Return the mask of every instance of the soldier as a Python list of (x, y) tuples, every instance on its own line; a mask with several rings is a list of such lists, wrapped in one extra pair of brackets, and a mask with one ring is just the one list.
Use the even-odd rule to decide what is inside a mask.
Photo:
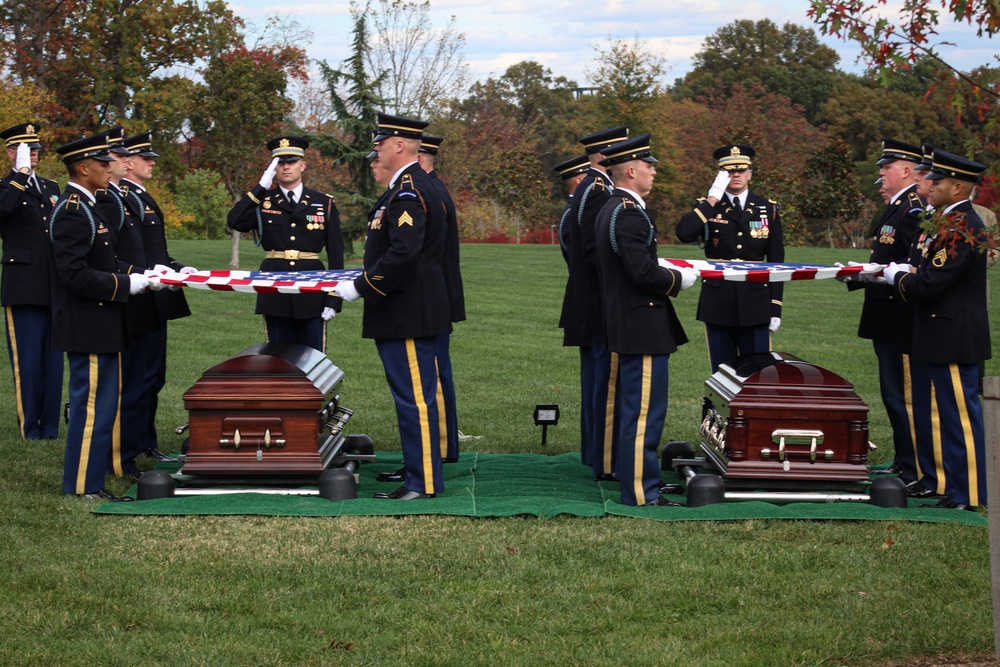
[(559, 220), (557, 235), (564, 260), (569, 266), (569, 250), (571, 226), (567, 223), (573, 202), (573, 196), (578, 186), (585, 176), (589, 168), (590, 161), (588, 156), (585, 154), (558, 164), (554, 169), (560, 176), (567, 188), (567, 201)]
[(657, 452), (668, 405), (668, 356), (688, 340), (669, 299), (695, 283), (696, 274), (693, 269), (666, 268), (658, 264), (656, 230), (646, 210), (645, 198), (651, 191), (658, 161), (651, 155), (650, 134), (645, 134), (606, 148), (602, 164), (610, 168), (616, 186), (611, 197), (599, 213), (596, 230), (596, 247), (601, 273), (602, 300), (609, 349), (617, 355), (620, 400), (617, 474), (620, 482), (620, 503), (631, 506), (674, 506), (681, 505), (660, 495), (660, 469)]
[(559, 326), (564, 329), (564, 346), (579, 346), (581, 359), (581, 429), (587, 427), (586, 440), (582, 445), (582, 463), (591, 466), (597, 481), (615, 479), (615, 389), (617, 381), (617, 359), (607, 346), (602, 308), (595, 233), (597, 215), (610, 198), (614, 185), (600, 161), (604, 159), (603, 149), (628, 138), (628, 128), (623, 126), (592, 133), (579, 140), (585, 148), (590, 164), (588, 171), (577, 187), (568, 216), (570, 229), (569, 258), (569, 274)]
[(53, 207), (59, 196), (59, 187), (55, 182), (39, 177), (34, 171), (41, 147), (37, 134), (39, 124), (31, 122), (4, 129), (0, 135), (5, 140), (13, 171), (0, 181), (0, 235), (3, 239), (2, 278), (0, 301), (4, 308), (9, 353), (14, 378), (15, 400), (20, 434), (25, 440), (57, 439), (63, 386), (63, 355), (51, 348), (51, 277), (48, 227)]
[[(699, 199), (695, 208), (681, 218), (675, 230), (680, 241), (702, 245), (709, 260), (784, 262), (784, 246), (778, 204), (748, 190), (753, 173), (751, 164), (756, 151), (748, 145), (726, 145), (714, 151), (713, 156), (718, 162), (719, 171), (706, 198)], [(734, 282), (715, 279), (703, 279), (696, 318), (705, 323), (712, 372), (717, 371), (720, 364), (734, 365), (739, 356), (756, 352), (767, 352), (770, 347), (769, 334), (777, 331), (781, 321), (783, 283)]]
[[(435, 170), (435, 162), (443, 138), (423, 134), (418, 154), (418, 160), (422, 169), (426, 172), (442, 203), (447, 227), (443, 261), (443, 268), (452, 324), (466, 320), (464, 293), (459, 260), (460, 241), (455, 204), (450, 194)], [(442, 438), (441, 453), (445, 462), (456, 462), (459, 457), (459, 431), (457, 423), (456, 396), (450, 354), (450, 332), (440, 334), (437, 343), (437, 359), (439, 379), (437, 400)]]
[(928, 202), (943, 216), (936, 228), (918, 237), (919, 263), (915, 265), (891, 263), (883, 275), (914, 308), (912, 343), (912, 378), (914, 389), (914, 412), (928, 414), (928, 418), (915, 422), (918, 453), (930, 443), (939, 442), (943, 461), (937, 479), (928, 478), (929, 467), (922, 465), (922, 487), (945, 495), (933, 508), (971, 509), (986, 504), (985, 437), (982, 407), (977, 394), (979, 362), (991, 356), (989, 325), (986, 304), (986, 234), (983, 222), (971, 205), (970, 194), (987, 167), (946, 151), (934, 150), (932, 167), (926, 178), (932, 181)]
[[(195, 272), (195, 268), (183, 264), (170, 256), (166, 241), (163, 212), (144, 185), (151, 178), (158, 154), (152, 150), (152, 133), (148, 131), (125, 139), (123, 144), (131, 152), (128, 175), (120, 180), (120, 189), (125, 197), (138, 198), (143, 208), (140, 226), (147, 264), (160, 274), (171, 271), (187, 274)], [(191, 315), (183, 291), (164, 289), (153, 293), (153, 302), (156, 308), (156, 320), (148, 324), (147, 345), (145, 359), (146, 369), (143, 380), (143, 394), (148, 404), (144, 409), (149, 418), (146, 428), (140, 430), (139, 452), (161, 461), (175, 461), (159, 450), (156, 426), (158, 395), (166, 381), (167, 321)]]
[(396, 407), (405, 470), (403, 485), (391, 492), (375, 494), (377, 498), (408, 500), (430, 498), (443, 491), (437, 394), (436, 344), (439, 336), (451, 331), (451, 315), (442, 265), (447, 231), (442, 204), (416, 157), (427, 122), (379, 113), (377, 131), (373, 139), (378, 159), (376, 167), (391, 175), (388, 187), (370, 212), (363, 260), (364, 274), (352, 282), (343, 282), (337, 286), (337, 294), (349, 302), (364, 296), (363, 337), (374, 339)]
[[(876, 474), (896, 474), (909, 485), (919, 478), (912, 434), (912, 390), (909, 366), (909, 336), (912, 325), (912, 313), (909, 305), (902, 301), (891, 286), (866, 279), (848, 281), (848, 289), (864, 289), (864, 299), (858, 332), (859, 337), (871, 340), (878, 364), (881, 398), (891, 425), (895, 455), (892, 465)], [(888, 195), (887, 204), (882, 214), (869, 230), (868, 236), (871, 240), (870, 262), (886, 265), (892, 262), (903, 263), (908, 260), (911, 247), (919, 234), (921, 219), (926, 203), (917, 192), (918, 167), (922, 158), (921, 148), (893, 139), (883, 139), (881, 156), (878, 162), (883, 191)]]
[[(234, 230), (253, 233), (254, 242), (266, 251), (265, 258), (260, 267), (261, 271), (310, 271), (325, 270), (319, 253), (325, 249), (329, 268), (342, 270), (344, 253), (339, 213), (332, 196), (304, 187), (303, 174), (306, 169), (305, 151), (309, 145), (308, 139), (294, 136), (280, 136), (267, 141), (267, 148), (272, 152), (272, 161), (259, 182), (230, 210), (227, 223)], [(341, 309), (341, 299), (317, 292), (313, 294), (258, 294), (255, 312), (264, 316), (266, 339), (271, 342), (297, 343), (326, 352), (326, 323)], [(271, 187), (276, 176), (279, 185)]]
[(108, 464), (119, 437), (119, 404), (120, 398), (119, 355), (127, 344), (127, 327), (122, 304), (148, 286), (148, 279), (141, 274), (119, 271), (109, 223), (96, 203), (95, 192), (108, 186), (111, 162), (105, 133), (71, 142), (57, 149), (69, 172), (70, 180), (51, 215), (50, 230), (55, 275), (52, 285), (53, 348), (67, 352), (69, 366), (69, 420), (67, 430), (63, 491), (69, 495), (123, 501), (103, 487)]

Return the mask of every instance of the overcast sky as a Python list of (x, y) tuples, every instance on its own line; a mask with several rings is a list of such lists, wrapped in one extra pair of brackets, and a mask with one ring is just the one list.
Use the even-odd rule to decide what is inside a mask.
[[(531, 59), (549, 68), (554, 75), (576, 80), (580, 86), (587, 85), (584, 70), (595, 55), (595, 46), (606, 48), (609, 38), (630, 40), (637, 36), (652, 49), (664, 56), (670, 69), (663, 83), (670, 84), (691, 69), (691, 57), (700, 50), (704, 39), (722, 26), (741, 19), (758, 20), (768, 18), (780, 26), (788, 22), (815, 28), (806, 15), (808, 0), (782, 0), (722, 3), (717, 0), (552, 0), (431, 0), (431, 16), (435, 26), (443, 26), (454, 15), (457, 29), (466, 35), (465, 59), (475, 80), (501, 75), (509, 65)], [(241, 0), (228, 3), (234, 13), (253, 25), (262, 26), (268, 18), (280, 14), (293, 17), (313, 32), (313, 42), (306, 47), (309, 57), (336, 65), (349, 55), (351, 24), (348, 3), (279, 3), (272, 0)], [(941, 31), (941, 37), (960, 46), (939, 48), (948, 61), (962, 69), (995, 63), (996, 44), (990, 40), (976, 40), (972, 28), (947, 25)], [(821, 36), (822, 40), (841, 55), (840, 68), (856, 72), (857, 46)]]

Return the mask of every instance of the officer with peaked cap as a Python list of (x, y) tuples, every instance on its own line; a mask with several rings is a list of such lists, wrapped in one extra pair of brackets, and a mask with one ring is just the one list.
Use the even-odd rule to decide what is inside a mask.
[[(897, 296), (894, 287), (866, 278), (847, 282), (849, 290), (864, 289), (864, 300), (858, 331), (859, 337), (871, 340), (878, 364), (881, 398), (890, 422), (895, 453), (892, 465), (879, 473), (897, 474), (908, 485), (919, 478), (911, 426), (912, 416), (908, 409), (912, 395), (909, 366), (909, 339), (912, 328), (912, 308)], [(883, 189), (888, 198), (885, 209), (869, 230), (868, 236), (871, 247), (870, 262), (886, 265), (892, 262), (906, 263), (911, 247), (919, 233), (921, 218), (927, 202), (917, 193), (917, 182), (922, 154), (920, 147), (887, 137), (882, 140), (882, 154), (877, 162)]]
[(571, 226), (567, 224), (570, 209), (572, 205), (574, 192), (589, 170), (590, 162), (589, 156), (585, 154), (566, 161), (554, 167), (554, 171), (558, 174), (567, 187), (567, 201), (559, 221), (557, 234), (564, 260), (569, 264), (569, 250)]
[[(171, 257), (167, 245), (164, 214), (145, 184), (151, 179), (158, 155), (152, 148), (153, 132), (147, 131), (124, 139), (123, 144), (130, 151), (129, 172), (119, 183), (122, 194), (142, 204), (140, 227), (147, 264), (159, 274), (174, 272), (185, 274), (196, 272), (195, 267), (187, 266)], [(144, 375), (144, 397), (149, 403), (145, 411), (149, 420), (146, 428), (141, 431), (139, 437), (140, 452), (159, 461), (174, 461), (159, 449), (156, 422), (159, 392), (165, 386), (168, 326), (167, 321), (190, 316), (190, 312), (183, 290), (164, 289), (153, 292), (153, 302), (156, 308), (156, 320), (149, 325), (150, 330), (147, 337), (146, 369)]]
[(608, 167), (616, 187), (598, 215), (596, 229), (596, 251), (602, 276), (601, 285), (608, 348), (617, 356), (619, 409), (617, 415), (618, 442), (617, 475), (620, 485), (620, 503), (631, 506), (662, 506), (679, 504), (660, 495), (660, 469), (657, 452), (667, 410), (669, 356), (687, 339), (670, 299), (694, 284), (697, 275), (693, 269), (666, 268), (658, 263), (656, 229), (647, 211), (645, 198), (650, 194), (656, 173), (656, 160), (652, 155), (649, 133), (605, 148), (602, 165)]
[[(702, 245), (707, 259), (725, 261), (755, 261), (784, 262), (783, 235), (777, 203), (749, 191), (755, 150), (751, 146), (739, 144), (722, 146), (712, 153), (719, 170), (706, 198), (700, 198), (693, 210), (682, 216), (675, 230), (680, 241)], [(769, 351), (769, 335), (780, 327), (783, 286), (782, 282), (760, 283), (703, 279), (696, 318), (705, 323), (712, 372), (717, 371), (720, 364), (734, 365), (738, 357), (749, 353)]]
[(59, 196), (59, 187), (55, 182), (38, 176), (34, 171), (41, 145), (38, 141), (39, 124), (31, 122), (7, 128), (0, 135), (5, 142), (13, 170), (0, 181), (0, 236), (3, 240), (2, 275), (0, 282), (0, 304), (4, 309), (9, 354), (14, 376), (14, 399), (21, 438), (29, 440), (57, 438), (62, 404), (63, 355), (51, 348), (51, 276), (48, 226), (53, 207)]
[(338, 285), (336, 292), (348, 302), (364, 297), (363, 337), (374, 339), (396, 407), (404, 463), (403, 484), (394, 491), (375, 494), (377, 498), (408, 500), (431, 498), (443, 491), (440, 423), (436, 398), (438, 382), (436, 363), (438, 337), (451, 331), (451, 314), (442, 264), (445, 250), (447, 228), (442, 203), (417, 158), (426, 121), (379, 113), (374, 142), (379, 168), (389, 175), (388, 186), (369, 213), (362, 277)]
[(610, 198), (614, 185), (602, 162), (605, 149), (628, 138), (628, 127), (621, 126), (595, 132), (580, 139), (590, 162), (588, 171), (577, 187), (568, 215), (569, 233), (569, 273), (559, 325), (564, 331), (563, 346), (579, 346), (581, 362), (581, 459), (583, 464), (591, 466), (596, 480), (614, 480), (616, 447), (615, 416), (615, 387), (617, 378), (615, 358), (607, 346), (601, 301), (600, 280), (598, 272), (595, 231), (597, 215)]
[(111, 160), (106, 135), (102, 133), (73, 141), (56, 149), (69, 172), (69, 183), (56, 204), (50, 223), (50, 231), (55, 277), (52, 284), (53, 329), (52, 342), (54, 348), (66, 352), (69, 366), (69, 407), (63, 487), (65, 493), (79, 496), (120, 500), (103, 487), (108, 465), (119, 440), (120, 418), (119, 356), (128, 343), (124, 306), (130, 296), (146, 289), (149, 280), (141, 274), (123, 272), (116, 257), (110, 225), (96, 201), (95, 193), (108, 186)]
[[(426, 134), (422, 136), (418, 156), (419, 165), (426, 173), (444, 208), (446, 224), (446, 235), (443, 259), (443, 269), (452, 323), (466, 320), (464, 293), (459, 261), (460, 241), (456, 207), (450, 194), (434, 168), (443, 138)], [(441, 453), (445, 462), (457, 461), (460, 453), (456, 406), (456, 394), (450, 356), (450, 332), (439, 334), (437, 344), (437, 359), (439, 375), (438, 404), (442, 440)]]
[[(302, 177), (308, 165), (304, 155), (310, 141), (299, 136), (278, 136), (266, 142), (273, 158), (260, 180), (230, 211), (227, 224), (234, 230), (252, 233), (255, 243), (264, 249), (266, 255), (259, 270), (287, 272), (325, 270), (320, 255), (325, 250), (329, 269), (343, 269), (344, 253), (339, 212), (332, 196), (306, 187)], [(326, 352), (326, 324), (341, 308), (341, 299), (327, 294), (258, 294), (255, 313), (263, 315), (267, 341), (297, 343)]]
[(973, 208), (969, 195), (986, 170), (986, 166), (955, 154), (934, 149), (931, 169), (926, 178), (932, 181), (928, 202), (938, 213), (933, 228), (917, 237), (918, 261), (916, 265), (891, 263), (882, 275), (914, 309), (911, 358), (914, 413), (929, 416), (916, 422), (917, 455), (939, 441), (944, 475), (929, 479), (927, 469), (920, 460), (924, 476), (919, 480), (924, 489), (944, 495), (934, 508), (972, 509), (986, 504), (985, 435), (982, 407), (977, 394), (979, 362), (992, 356), (986, 300), (986, 247), (988, 240), (983, 222)]

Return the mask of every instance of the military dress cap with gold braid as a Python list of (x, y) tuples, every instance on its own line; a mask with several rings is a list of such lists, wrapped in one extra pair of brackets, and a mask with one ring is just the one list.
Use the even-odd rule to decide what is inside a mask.
[(728, 145), (720, 147), (713, 152), (713, 158), (718, 161), (718, 167), (723, 170), (730, 171), (738, 171), (747, 170), (752, 168), (752, 159), (755, 155), (755, 150), (752, 146), (740, 144), (738, 145)]
[(932, 145), (925, 143), (921, 145), (922, 158), (919, 164), (913, 169), (917, 171), (931, 171), (933, 160), (933, 153), (935, 149)]
[(114, 154), (124, 155), (126, 156), (131, 154), (130, 150), (124, 146), (124, 129), (120, 126), (116, 126), (107, 131), (107, 138), (110, 152)]
[(577, 175), (583, 174), (589, 169), (590, 161), (588, 155), (582, 155), (566, 161), (554, 167), (554, 171), (558, 173), (563, 180), (567, 180)]
[(37, 133), (41, 126), (37, 123), (29, 122), (8, 128), (0, 132), (0, 136), (5, 142), (8, 148), (24, 143), (28, 144), (30, 149), (40, 149), (41, 145), (39, 141)]
[(651, 136), (648, 132), (634, 138), (614, 144), (603, 151), (605, 158), (598, 163), (606, 167), (636, 160), (640, 160), (650, 163), (658, 163), (657, 159), (651, 155)]
[(919, 147), (901, 141), (885, 138), (882, 141), (882, 155), (875, 165), (884, 165), (899, 160), (909, 161), (918, 164), (921, 162), (923, 155)]
[(421, 120), (395, 116), (377, 112), (377, 130), (372, 142), (378, 142), (391, 137), (397, 137), (420, 140), (423, 136), (423, 131), (429, 123)]
[(129, 149), (130, 154), (144, 157), (155, 158), (160, 156), (152, 150), (152, 131), (147, 131), (124, 139), (124, 146)]
[(423, 134), (421, 138), (421, 144), (419, 150), (419, 152), (431, 155), (437, 155), (441, 144), (443, 142), (443, 138), (425, 134)]
[(933, 160), (932, 167), (929, 173), (925, 175), (925, 179), (934, 180), (949, 178), (972, 183), (979, 183), (987, 167), (980, 163), (969, 160), (963, 156), (936, 149), (933, 152)]
[(308, 139), (296, 136), (282, 136), (273, 138), (267, 142), (267, 147), (272, 153), (272, 157), (277, 157), (280, 162), (291, 162), (304, 159), (305, 155), (305, 150), (309, 147), (310, 143)]
[(612, 145), (627, 140), (629, 135), (629, 130), (628, 126), (621, 126), (600, 131), (583, 137), (579, 141), (585, 148), (588, 155), (599, 153), (604, 153), (604, 149)]
[(116, 159), (109, 153), (106, 131), (95, 135), (75, 140), (55, 149), (65, 164), (70, 164), (87, 159), (93, 159), (105, 162), (111, 162)]

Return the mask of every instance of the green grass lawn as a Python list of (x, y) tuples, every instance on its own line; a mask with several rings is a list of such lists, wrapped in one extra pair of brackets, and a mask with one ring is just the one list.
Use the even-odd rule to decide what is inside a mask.
[[(24, 443), (17, 438), (10, 371), (0, 372), (0, 391), (9, 405), (0, 415), (0, 665), (284, 665), (696, 665), (700, 666), (883, 665), (933, 655), (993, 652), (988, 535), (986, 529), (941, 524), (783, 521), (676, 523), (622, 518), (482, 519), (447, 517), (365, 518), (171, 517), (107, 517), (89, 513), (98, 504), (61, 495), (62, 444)], [(452, 348), (461, 431), (479, 437), (465, 448), (490, 453), (543, 451), (531, 411), (537, 403), (559, 403), (561, 422), (548, 430), (547, 453), (578, 452), (578, 351), (563, 347), (557, 323), (566, 273), (557, 246), (467, 245), (461, 249), (469, 316), (453, 333)], [(847, 377), (871, 408), (869, 437), (881, 447), (871, 458), (878, 463), (892, 457), (891, 434), (878, 397), (876, 362), (869, 342), (855, 337), (862, 296), (833, 280), (787, 284), (783, 321), (772, 345)], [(188, 290), (193, 316), (171, 324), (167, 385), (160, 396), (161, 449), (177, 449), (182, 439), (172, 431), (187, 419), (180, 396), (211, 366), (264, 338), (252, 295)], [(347, 431), (370, 434), (379, 449), (398, 450), (394, 411), (373, 341), (360, 338), (362, 304), (348, 304), (328, 327), (328, 356), (345, 371), (342, 404), (356, 411)], [(692, 341), (671, 357), (670, 404), (664, 438), (697, 441), (703, 381), (710, 375), (703, 330), (694, 317), (698, 288), (682, 293), (675, 305)], [(173, 242), (173, 256), (199, 268), (225, 268), (228, 256), (227, 242)], [(866, 252), (792, 248), (787, 261), (826, 263), (866, 260)], [(257, 268), (261, 251), (244, 242), (242, 268)], [(699, 257), (697, 248), (666, 246), (660, 256)], [(113, 491), (125, 491), (124, 481), (112, 480)], [(991, 360), (986, 373), (1000, 373)]]

